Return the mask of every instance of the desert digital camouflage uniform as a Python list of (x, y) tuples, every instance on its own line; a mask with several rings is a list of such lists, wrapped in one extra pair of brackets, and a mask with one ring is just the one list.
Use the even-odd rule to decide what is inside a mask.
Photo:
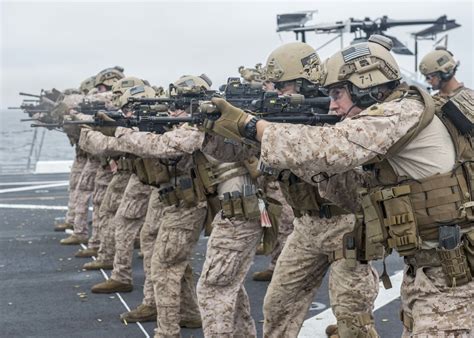
[[(186, 206), (183, 201), (179, 201), (178, 205), (164, 206), (157, 217), (157, 228), (159, 229), (151, 261), (151, 279), (153, 284), (157, 309), (157, 328), (155, 332), (155, 337), (174, 337), (180, 335), (180, 323), (193, 323), (200, 327), (200, 313), (198, 308), (190, 259), (195, 245), (199, 238), (207, 213), (206, 202), (200, 202), (193, 206)], [(193, 159), (191, 155), (202, 144), (203, 133), (189, 128), (178, 128), (161, 135), (136, 132), (129, 129), (118, 127), (115, 135), (122, 141), (128, 145), (127, 151), (146, 158), (170, 159), (170, 164), (175, 164), (169, 169), (172, 176), (174, 171), (178, 176), (177, 181), (184, 175), (188, 174), (193, 166)], [(170, 182), (160, 185), (161, 190), (174, 183), (172, 177)]]
[[(340, 173), (364, 164), (379, 154), (386, 154), (393, 145), (419, 123), (425, 105), (416, 100), (405, 98), (382, 103), (362, 112), (354, 118), (347, 119), (332, 127), (316, 127), (273, 124), (266, 128), (262, 140), (262, 160), (272, 167), (289, 168), (299, 176), (309, 180), (320, 172)], [(406, 334), (425, 336), (436, 336), (440, 333), (472, 335), (473, 327), (474, 282), (452, 288), (448, 287), (445, 276), (440, 268), (420, 265), (414, 273), (406, 268), (402, 290), (403, 313), (413, 319), (411, 332)], [(387, 159), (397, 175), (417, 179), (451, 171), (454, 164), (454, 149), (452, 140), (442, 122), (436, 117), (402, 150)], [(419, 253), (433, 257), (433, 251), (429, 251), (437, 246), (437, 242), (423, 241), (423, 245)], [(265, 318), (270, 321), (274, 318)]]
[(145, 274), (145, 278), (143, 290), (143, 299), (142, 304), (156, 308), (156, 305), (151, 274), (151, 262), (153, 255), (157, 236), (159, 231), (158, 224), (159, 226), (158, 218), (161, 213), (163, 206), (159, 198), (158, 188), (151, 186), (151, 193), (144, 224), (140, 232), (140, 246), (143, 257), (143, 265)]
[[(99, 240), (100, 244), (98, 254), (97, 261), (111, 265), (113, 261), (115, 252), (115, 224), (111, 222), (115, 215), (119, 207), (123, 195), (131, 175), (131, 171), (119, 165), (110, 182), (106, 188), (98, 214)], [(109, 156), (113, 158), (117, 158), (124, 154), (120, 146), (120, 142), (117, 138), (107, 136), (98, 131), (94, 131), (87, 129), (82, 129), (80, 143), (82, 147), (97, 156)]]
[[(215, 216), (212, 226), (212, 231), (208, 243), (206, 257), (197, 288), (198, 297), (202, 318), (205, 337), (256, 337), (256, 329), (254, 320), (251, 315), (249, 299), (244, 286), (245, 278), (254, 258), (257, 245), (259, 244), (262, 236), (263, 230), (259, 217), (250, 219), (238, 216), (224, 217), (219, 213)], [(217, 195), (222, 201), (224, 193), (231, 193), (237, 191), (243, 194), (243, 185), (257, 185), (256, 181), (252, 179), (242, 160), (248, 158), (250, 153), (242, 150), (240, 146), (236, 147), (235, 142), (227, 142), (221, 138), (212, 137), (208, 135), (202, 150), (206, 157), (217, 173), (215, 179), (223, 178), (216, 186)], [(232, 174), (241, 169), (240, 174)]]
[(101, 158), (99, 167), (98, 167), (94, 182), (94, 189), (92, 199), (93, 208), (92, 223), (92, 232), (88, 242), (88, 248), (99, 249), (100, 243), (100, 226), (99, 228), (100, 220), (100, 207), (104, 198), (107, 188), (113, 178), (113, 174), (110, 167), (108, 163), (104, 163), (105, 158)]
[(277, 261), (289, 236), (292, 232), (294, 228), (293, 224), (294, 216), (293, 211), (290, 206), (286, 201), (277, 183), (275, 182), (268, 182), (265, 187), (265, 193), (270, 197), (278, 201), (282, 204), (282, 208), (278, 232), (278, 236), (276, 244), (270, 255), (271, 259), (270, 263), (267, 270), (274, 271)]
[(114, 217), (111, 221), (115, 226), (115, 252), (113, 265), (114, 267), (111, 275), (111, 279), (125, 284), (131, 284), (132, 280), (132, 262), (134, 245), (134, 241), (140, 230), (144, 222), (150, 195), (150, 186), (142, 183), (135, 174), (132, 174), (126, 187), (118, 209)]
[(69, 179), (69, 186), (68, 190), (69, 192), (68, 205), (68, 209), (65, 218), (65, 223), (72, 225), (74, 224), (75, 212), (76, 205), (74, 192), (75, 192), (77, 185), (83, 169), (87, 161), (87, 157), (86, 157), (84, 152), (76, 145), (76, 155), (73, 162)]

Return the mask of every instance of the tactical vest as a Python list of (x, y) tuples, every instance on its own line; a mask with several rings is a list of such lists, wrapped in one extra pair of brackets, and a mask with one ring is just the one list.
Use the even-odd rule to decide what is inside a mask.
[[(457, 163), (451, 172), (432, 176), (417, 180), (397, 176), (387, 159), (396, 154), (415, 138), (433, 119), (435, 112), (434, 102), (429, 95), (415, 87), (395, 92), (387, 101), (408, 98), (424, 101), (425, 107), (420, 122), (390, 148), (386, 155), (377, 157), (364, 166), (372, 171), (378, 184), (368, 189), (363, 196), (362, 204), (365, 228), (356, 230), (356, 243), (363, 253), (358, 259), (367, 260), (379, 258), (384, 255), (384, 248), (389, 253), (393, 248), (402, 256), (411, 259), (420, 253), (422, 241), (438, 240), (440, 225), (456, 225), (468, 229), (473, 227), (472, 177), (472, 167), (468, 168), (472, 162), (472, 143), (463, 154), (458, 154), (459, 148), (456, 144), (466, 144), (454, 130), (450, 131), (456, 150)], [(471, 279), (464, 263), (457, 264), (464, 254), (461, 249), (447, 255), (451, 261), (444, 271), (450, 270), (448, 283), (454, 273), (458, 285)], [(353, 256), (350, 243), (346, 242), (346, 255)], [(440, 259), (433, 258), (434, 265), (439, 264), (445, 253), (440, 253)], [(453, 128), (447, 125), (448, 130)]]
[(124, 155), (126, 156), (122, 156), (116, 160), (117, 164), (117, 171), (126, 171), (133, 172), (134, 170), (134, 162), (135, 158), (131, 155)]
[(306, 214), (313, 216), (317, 215), (321, 218), (331, 218), (332, 216), (346, 214), (346, 211), (329, 201), (322, 198), (319, 193), (318, 188), (302, 180), (288, 170), (284, 170), (279, 174), (278, 179), (281, 190), (288, 204), (292, 207), (295, 217), (300, 217)]

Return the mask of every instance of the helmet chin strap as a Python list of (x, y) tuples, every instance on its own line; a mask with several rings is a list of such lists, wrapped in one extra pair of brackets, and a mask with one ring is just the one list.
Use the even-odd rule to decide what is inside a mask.
[(345, 119), (347, 117), (354, 107), (358, 106), (357, 105), (355, 102), (347, 111), (344, 115), (343, 119), (344, 118)]

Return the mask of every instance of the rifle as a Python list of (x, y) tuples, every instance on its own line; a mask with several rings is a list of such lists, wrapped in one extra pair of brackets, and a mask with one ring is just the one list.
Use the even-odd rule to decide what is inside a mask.
[(263, 89), (262, 84), (257, 82), (247, 83), (242, 83), (239, 77), (229, 77), (226, 85), (222, 85), (220, 88), (226, 100), (232, 105), (245, 110), (252, 110), (254, 101), (262, 99), (265, 93)]
[(99, 101), (93, 101), (83, 100), (83, 102), (79, 103), (78, 107), (74, 109), (81, 113), (88, 115), (94, 115), (99, 111), (107, 111), (106, 105), (105, 102)]
[(170, 97), (164, 98), (138, 98), (130, 97), (128, 101), (132, 109), (138, 114), (139, 112), (150, 111), (162, 112), (170, 110), (173, 111), (178, 109), (182, 110), (198, 108), (197, 107), (201, 101), (207, 101), (217, 94), (217, 92), (212, 90), (205, 90), (200, 87), (178, 87), (170, 83), (169, 88)]

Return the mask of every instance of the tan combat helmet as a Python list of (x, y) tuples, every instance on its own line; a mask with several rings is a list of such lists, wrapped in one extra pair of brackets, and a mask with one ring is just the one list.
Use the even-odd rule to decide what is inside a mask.
[(132, 97), (137, 98), (152, 98), (156, 97), (156, 93), (154, 89), (152, 87), (145, 85), (140, 85), (127, 89), (120, 98), (119, 100), (119, 104), (118, 106), (123, 109), (123, 108), (127, 106), (129, 102), (128, 99)]
[(394, 87), (399, 84), (401, 77), (401, 73), (398, 65), (390, 51), (393, 45), (391, 39), (380, 35), (371, 35), (367, 42), (355, 44), (339, 51), (327, 59), (322, 66), (321, 79), (321, 84), (328, 89), (337, 86), (346, 86), (350, 93), (354, 102), (361, 107), (367, 107), (377, 102), (380, 85), (386, 84), (390, 87)]
[(435, 73), (440, 73), (441, 80), (448, 80), (454, 75), (459, 63), (454, 59), (453, 54), (449, 51), (443, 46), (437, 46), (435, 50), (431, 52), (424, 56), (419, 65), (419, 69), (421, 73), (425, 76)]
[(136, 77), (126, 77), (119, 80), (112, 85), (112, 89), (113, 97), (112, 99), (115, 106), (119, 106), (120, 102), (120, 97), (124, 94), (127, 89), (137, 86), (142, 85), (146, 85), (145, 81), (142, 80)]
[(95, 76), (93, 76), (89, 77), (80, 83), (79, 91), (80, 90), (82, 94), (87, 95), (91, 89), (92, 90), (94, 88), (95, 80)]
[(125, 77), (123, 73), (124, 68), (117, 66), (116, 66), (112, 68), (108, 68), (103, 70), (96, 75), (94, 86), (96, 87), (102, 84), (111, 89), (114, 83), (121, 79)]
[(185, 75), (181, 76), (178, 80), (174, 82), (175, 87), (188, 88), (199, 87), (209, 91), (212, 85), (212, 82), (206, 74), (202, 74), (199, 76)]
[(314, 48), (307, 44), (302, 42), (292, 42), (283, 45), (274, 50), (268, 57), (267, 61), (262, 74), (265, 80), (272, 82), (279, 82), (290, 81), (302, 78), (312, 82), (318, 78), (314, 73), (319, 73), (320, 58)]

